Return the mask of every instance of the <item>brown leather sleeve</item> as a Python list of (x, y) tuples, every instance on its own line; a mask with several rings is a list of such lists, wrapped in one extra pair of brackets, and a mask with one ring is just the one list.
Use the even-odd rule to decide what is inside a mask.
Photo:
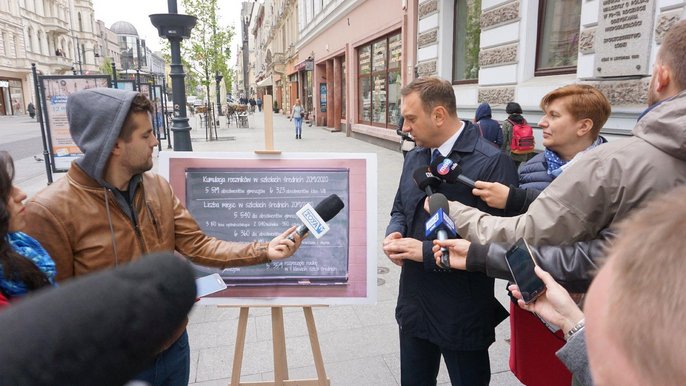
[(260, 242), (243, 243), (224, 241), (205, 235), (195, 220), (176, 196), (172, 194), (174, 218), (175, 248), (193, 262), (202, 265), (221, 268), (254, 265), (268, 262), (268, 243)]

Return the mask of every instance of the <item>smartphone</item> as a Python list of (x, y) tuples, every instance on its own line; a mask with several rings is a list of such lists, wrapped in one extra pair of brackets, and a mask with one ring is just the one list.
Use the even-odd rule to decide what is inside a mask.
[(218, 273), (215, 273), (210, 275), (202, 277), (196, 279), (196, 283), (197, 293), (196, 297), (199, 298), (206, 296), (213, 293), (221, 291), (227, 288), (227, 285)]
[(506, 253), (506, 261), (510, 271), (522, 295), (524, 302), (528, 304), (533, 301), (544, 292), (546, 288), (544, 282), (534, 273), (535, 262), (526, 241), (521, 237)]

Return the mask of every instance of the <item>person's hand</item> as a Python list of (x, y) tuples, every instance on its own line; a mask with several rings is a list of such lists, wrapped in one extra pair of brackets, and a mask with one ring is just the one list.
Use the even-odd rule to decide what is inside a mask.
[(384, 239), (383, 246), (384, 253), (388, 256), (391, 261), (398, 265), (402, 265), (402, 260), (407, 259), (419, 262), (423, 262), (422, 249), (422, 242), (412, 238), (403, 238), (399, 232), (393, 232)]
[(472, 194), (482, 199), (488, 206), (498, 209), (505, 209), (510, 189), (509, 187), (497, 182), (476, 181), (474, 189), (472, 190)]
[(517, 285), (513, 284), (508, 287), (510, 291), (517, 300), (519, 306), (524, 309), (537, 314), (548, 322), (561, 328), (565, 334), (580, 321), (584, 317), (583, 313), (579, 308), (566, 290), (555, 281), (551, 275), (536, 265), (535, 270), (536, 275), (543, 281), (546, 286), (546, 291), (532, 303), (525, 304), (520, 291)]
[(294, 242), (287, 238), (291, 234), (296, 230), (296, 226), (292, 226), (284, 232), (270, 241), (268, 247), (268, 258), (271, 260), (281, 259), (289, 257), (294, 254), (296, 250), (301, 246), (302, 238), (295, 233)]
[(441, 247), (447, 247), (449, 251), (450, 268), (464, 270), (466, 270), (466, 261), (467, 255), (471, 242), (464, 239), (449, 239), (447, 240), (433, 240), (433, 245), (432, 249), (437, 265), (441, 266), (441, 258), (442, 254), (440, 250)]

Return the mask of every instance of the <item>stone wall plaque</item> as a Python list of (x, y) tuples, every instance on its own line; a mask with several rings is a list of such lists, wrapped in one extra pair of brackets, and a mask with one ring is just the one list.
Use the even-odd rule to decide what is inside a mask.
[(600, 0), (599, 20), (596, 32), (595, 51), (594, 76), (599, 77), (638, 76), (650, 74), (649, 61), (654, 20), (655, 0)]

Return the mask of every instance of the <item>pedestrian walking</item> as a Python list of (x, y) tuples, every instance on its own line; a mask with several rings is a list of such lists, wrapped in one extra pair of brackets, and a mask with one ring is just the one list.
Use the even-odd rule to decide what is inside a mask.
[(292, 113), (291, 118), (295, 123), (295, 139), (302, 139), (301, 133), (302, 131), (302, 122), (304, 115), (304, 111), (299, 99), (296, 100), (292, 109)]
[(256, 100), (256, 102), (259, 112), (262, 112), (262, 106), (263, 102), (261, 98), (259, 96)]
[(27, 107), (27, 110), (31, 118), (34, 119), (36, 115), (36, 110), (34, 104), (31, 102), (30, 102)]

